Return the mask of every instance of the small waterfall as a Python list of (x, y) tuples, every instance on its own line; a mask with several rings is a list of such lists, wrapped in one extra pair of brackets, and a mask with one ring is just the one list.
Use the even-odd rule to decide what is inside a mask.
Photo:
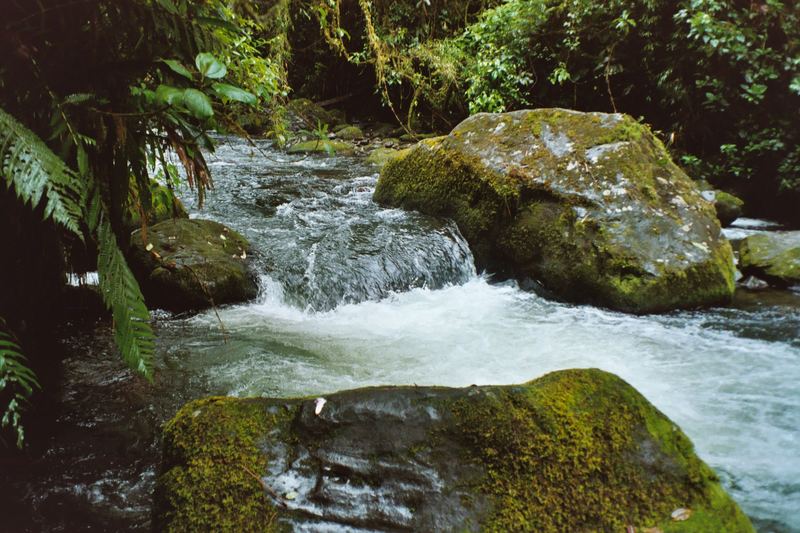
[[(221, 184), (214, 193), (214, 200), (205, 210), (193, 212), (195, 216), (212, 218), (231, 226), (245, 234), (259, 253), (260, 269), (283, 288), (283, 302), (306, 311), (329, 311), (340, 305), (379, 300), (393, 293), (416, 288), (436, 289), (464, 283), (476, 275), (472, 255), (466, 242), (453, 222), (420, 214), (382, 208), (370, 201), (378, 177), (374, 168), (351, 159), (288, 156), (274, 152), (253, 154), (246, 144), (231, 139), (219, 149), (219, 159), (213, 163), (216, 181)], [(242, 172), (253, 160), (266, 156), (270, 158), (267, 171)]]

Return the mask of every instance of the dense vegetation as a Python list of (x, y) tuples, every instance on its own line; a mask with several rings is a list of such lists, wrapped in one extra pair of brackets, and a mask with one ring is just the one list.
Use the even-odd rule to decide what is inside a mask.
[[(332, 49), (377, 78), (379, 91), (413, 125), (448, 129), (468, 113), (538, 107), (561, 107), (592, 111), (622, 111), (653, 125), (690, 175), (736, 191), (750, 199), (754, 213), (798, 221), (795, 207), (800, 199), (800, 39), (800, 7), (796, 2), (695, 0), (621, 0), (599, 3), (586, 0), (509, 0), (505, 2), (454, 2), (432, 0), (421, 2), (377, 2), (368, 10), (362, 2), (321, 2), (319, 19)], [(312, 95), (330, 96), (322, 80), (336, 79), (343, 67), (317, 51), (292, 77), (311, 76), (310, 81), (297, 85)]]
[(39, 2), (4, 2), (0, 15), (3, 45), (0, 52), (0, 164), (4, 184), (3, 205), (13, 207), (20, 203), (35, 207), (41, 217), (58, 225), (58, 238), (22, 252), (21, 243), (36, 241), (53, 226), (10, 223), (4, 229), (4, 250), (21, 250), (2, 267), (3, 288), (0, 315), (9, 319), (0, 323), (0, 391), (4, 408), (2, 425), (14, 427), (18, 444), (24, 439), (19, 420), (21, 404), (37, 385), (36, 378), (26, 367), (12, 329), (32, 336), (58, 294), (37, 292), (38, 279), (29, 272), (32, 264), (51, 261), (50, 271), (69, 265), (76, 270), (97, 268), (103, 300), (113, 314), (116, 340), (125, 361), (142, 375), (150, 379), (153, 345), (148, 309), (122, 252), (129, 237), (125, 218), (134, 212), (145, 225), (154, 200), (151, 190), (154, 177), (170, 186), (179, 175), (168, 153), (177, 155), (187, 180), (201, 198), (212, 182), (202, 151), (214, 149), (206, 130), (237, 128), (228, 113), (237, 104), (253, 104), (282, 90), (281, 72), (258, 47), (266, 47), (251, 32), (254, 23), (240, 17), (228, 2), (212, 0), (207, 2), (131, 0), (74, 3), (54, 0)]
[(34, 332), (66, 271), (99, 270), (105, 303), (113, 313), (118, 343), (124, 359), (144, 376), (151, 375), (152, 337), (147, 309), (123, 255), (132, 214), (145, 225), (154, 203), (170, 203), (170, 195), (153, 195), (153, 179), (169, 188), (185, 178), (201, 198), (213, 182), (202, 153), (214, 149), (208, 130), (239, 132), (244, 121), (258, 123), (281, 144), (287, 140), (284, 102), (289, 92), (317, 99), (338, 98), (351, 113), (400, 121), (406, 128), (447, 130), (470, 113), (544, 106), (624, 112), (651, 124), (689, 174), (745, 195), (752, 212), (799, 222), (796, 207), (800, 194), (800, 5), (774, 0), (615, 0), (601, 4), (587, 0), (269, 0), (108, 0), (82, 1), (4, 1), (0, 7), (0, 149), (2, 248), (16, 251), (1, 267), (0, 324), (0, 399), (4, 426), (14, 427), (21, 443), (20, 406), (36, 387), (36, 377), (26, 369), (20, 347)]

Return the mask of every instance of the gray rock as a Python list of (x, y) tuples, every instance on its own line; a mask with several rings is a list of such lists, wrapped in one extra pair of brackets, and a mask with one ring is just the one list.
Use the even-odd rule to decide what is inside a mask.
[(783, 231), (781, 232), (767, 232), (751, 235), (742, 240), (739, 245), (739, 266), (743, 273), (753, 275), (766, 280), (775, 285), (782, 287), (800, 284), (800, 231)]
[(478, 267), (506, 276), (535, 280), (563, 300), (597, 304), (629, 312), (655, 312), (730, 301), (734, 290), (734, 268), (731, 247), (723, 237), (711, 203), (703, 199), (696, 185), (670, 159), (664, 147), (646, 127), (626, 115), (576, 112), (562, 109), (542, 109), (499, 114), (477, 114), (462, 122), (448, 136), (422, 141), (401, 157), (393, 160), (384, 167), (375, 192), (375, 200), (381, 203), (453, 218), (472, 247)]
[(428, 387), (380, 387), (337, 393), (321, 399), (255, 399), (211, 398), (189, 403), (165, 426), (163, 464), (155, 496), (155, 530), (308, 531), (352, 530), (367, 531), (622, 531), (626, 526), (663, 528), (671, 523), (670, 512), (684, 505), (694, 510), (681, 531), (753, 532), (748, 519), (722, 489), (714, 472), (697, 458), (686, 435), (623, 380), (599, 370), (568, 370), (553, 373), (522, 386), (450, 388)]
[(250, 271), (249, 244), (240, 234), (215, 221), (192, 219), (173, 219), (148, 227), (146, 243), (142, 238), (142, 230), (132, 233), (128, 261), (140, 285), (148, 306), (176, 311), (197, 310), (211, 306), (245, 301), (257, 297), (258, 287), (255, 275)]

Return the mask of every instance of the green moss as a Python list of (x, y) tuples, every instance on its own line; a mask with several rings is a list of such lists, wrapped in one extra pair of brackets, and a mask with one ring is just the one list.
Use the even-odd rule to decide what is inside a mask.
[(293, 154), (322, 153), (326, 153), (331, 155), (336, 154), (342, 154), (346, 155), (354, 153), (354, 146), (346, 142), (331, 140), (311, 140), (298, 143), (291, 146), (286, 152)]
[(800, 231), (788, 232), (768, 233), (752, 235), (743, 240), (740, 246), (740, 268), (746, 273), (762, 277), (780, 286), (786, 286), (800, 283)]
[(421, 141), (413, 148), (388, 162), (383, 169), (374, 194), (374, 200), (380, 204), (398, 206), (456, 220), (462, 233), (472, 246), (472, 250), (479, 264), (490, 262), (494, 247), (490, 244), (496, 237), (496, 230), (503, 225), (500, 221), (510, 216), (518, 194), (518, 187), (510, 180), (500, 175), (489, 172), (474, 176), (474, 164), (453, 153), (439, 150), (443, 137)]
[(128, 254), (129, 262), (141, 286), (148, 305), (178, 311), (207, 308), (211, 304), (209, 295), (216, 305), (244, 301), (257, 295), (258, 287), (253, 275), (247, 267), (249, 244), (241, 234), (217, 222), (197, 219), (171, 219), (148, 228), (146, 235), (140, 229), (131, 235), (131, 248)]
[(378, 147), (371, 152), (366, 159), (366, 162), (374, 165), (380, 168), (384, 167), (389, 161), (397, 157), (402, 157), (402, 153), (403, 151), (391, 148)]
[[(481, 528), (486, 531), (622, 531), (626, 526), (647, 527), (666, 524), (681, 531), (710, 531), (749, 532), (753, 530), (748, 520), (720, 487), (712, 471), (697, 458), (687, 437), (637, 392), (618, 377), (598, 370), (572, 370), (553, 373), (521, 387), (488, 388), (451, 404), (458, 429), (468, 445), (470, 460), (484, 464), (487, 473), (475, 489), (491, 495), (494, 509)], [(669, 522), (670, 513), (680, 506), (697, 510), (691, 519), (676, 527)], [(717, 529), (704, 529), (708, 525), (721, 526)]]
[(733, 222), (735, 219), (741, 216), (744, 203), (741, 199), (731, 194), (724, 191), (717, 190), (715, 193), (715, 207), (717, 215), (722, 225), (726, 226)]
[[(694, 183), (671, 161), (662, 143), (642, 124), (625, 115), (586, 114), (560, 109), (544, 109), (496, 115), (488, 114), (475, 115), (455, 128), (449, 136), (419, 143), (406, 157), (385, 166), (374, 195), (377, 201), (454, 219), (472, 248), (478, 268), (486, 268), (498, 274), (538, 280), (564, 300), (593, 303), (626, 311), (642, 313), (727, 302), (734, 291), (732, 251), (720, 236), (712, 205), (701, 197)], [(622, 189), (620, 200), (611, 191)]]
[(361, 129), (355, 126), (348, 126), (334, 131), (339, 139), (348, 140), (359, 140), (364, 138), (364, 134)]
[(259, 446), (259, 440), (275, 429), (287, 426), (293, 412), (276, 408), (274, 413), (269, 412), (263, 401), (228, 398), (208, 398), (186, 404), (164, 428), (164, 471), (159, 478), (155, 496), (156, 517), (155, 530), (180, 531), (225, 531), (270, 532), (281, 530), (277, 522), (278, 513), (271, 503), (259, 479), (267, 471), (267, 458)]

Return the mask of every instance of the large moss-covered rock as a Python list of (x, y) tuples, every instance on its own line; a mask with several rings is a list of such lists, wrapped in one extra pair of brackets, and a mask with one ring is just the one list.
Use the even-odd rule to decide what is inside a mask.
[(630, 312), (653, 312), (729, 301), (734, 291), (734, 271), (731, 247), (723, 237), (711, 202), (703, 199), (694, 183), (671, 161), (664, 147), (646, 127), (621, 114), (583, 113), (559, 109), (542, 109), (499, 114), (477, 114), (461, 123), (448, 136), (422, 141), (403, 157), (390, 161), (383, 170), (374, 195), (376, 202), (453, 218), (472, 247), (478, 266), (504, 275), (535, 280), (564, 300), (598, 304)]
[(218, 222), (194, 219), (172, 219), (147, 228), (145, 240), (140, 229), (132, 234), (129, 261), (142, 289), (148, 306), (178, 311), (203, 309), (214, 304), (236, 303), (254, 298), (259, 293), (255, 277), (249, 269), (249, 244), (241, 235)]
[(739, 244), (739, 266), (744, 274), (751, 274), (769, 281), (779, 286), (800, 285), (800, 231), (781, 232), (759, 233), (747, 237)]
[[(188, 403), (164, 429), (163, 465), (157, 483), (154, 517), (156, 530), (314, 531), (346, 526), (374, 531), (624, 531), (627, 526), (689, 532), (753, 532), (748, 519), (721, 487), (713, 471), (694, 454), (691, 442), (675, 425), (619, 377), (597, 370), (571, 370), (552, 373), (525, 385), (455, 389), (431, 387), (381, 387), (338, 393), (327, 397), (325, 403), (312, 399), (253, 399), (211, 398)], [(678, 514), (687, 520), (675, 521), (671, 516), (676, 509), (687, 510)]]

